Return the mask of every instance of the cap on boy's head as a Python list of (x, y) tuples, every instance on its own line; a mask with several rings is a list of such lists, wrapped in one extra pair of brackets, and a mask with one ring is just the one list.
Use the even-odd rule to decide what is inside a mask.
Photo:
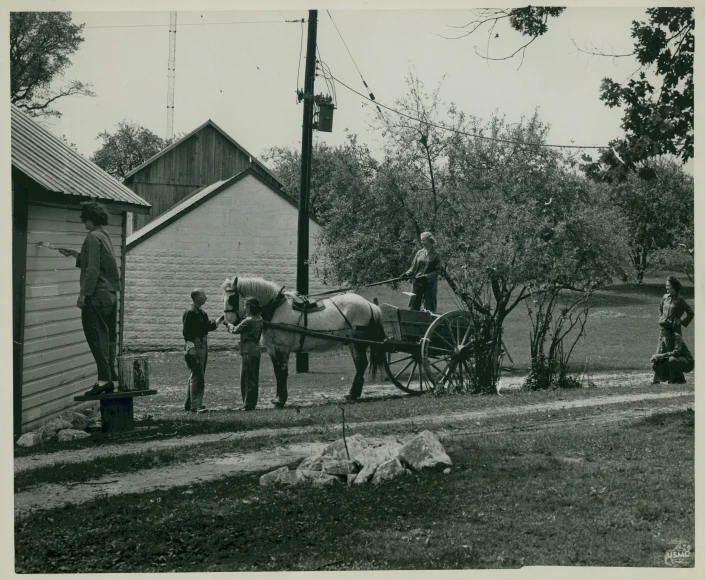
[(659, 323), (661, 329), (669, 331), (673, 331), (673, 324), (669, 321), (663, 321)]
[(260, 313), (262, 309), (260, 303), (258, 299), (254, 297), (247, 297), (245, 301), (253, 315), (256, 315)]
[(195, 301), (200, 295), (204, 294), (203, 290), (201, 289), (194, 289), (191, 293), (191, 299)]

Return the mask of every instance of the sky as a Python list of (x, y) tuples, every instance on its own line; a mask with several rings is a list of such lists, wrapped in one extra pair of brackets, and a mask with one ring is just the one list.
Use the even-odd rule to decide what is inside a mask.
[[(338, 10), (318, 10), (318, 45), (322, 59), (335, 77), (357, 91), (366, 93), (361, 74), (379, 102), (390, 107), (406, 93), (405, 79), (413, 69), (430, 92), (442, 82), (439, 96), (468, 114), (486, 119), (495, 111), (514, 123), (538, 110), (540, 118), (551, 126), (548, 141), (557, 144), (602, 145), (622, 135), (620, 109), (609, 109), (599, 98), (600, 82), (606, 76), (622, 83), (639, 67), (633, 59), (593, 56), (578, 50), (593, 47), (609, 53), (632, 52), (631, 22), (645, 18), (644, 8), (575, 8), (550, 21), (548, 33), (529, 46), (522, 64), (520, 58), (490, 62), (475, 53), (487, 50), (487, 28), (463, 39), (446, 39), (463, 33), (462, 26), (477, 18), (471, 10)], [(307, 26), (284, 21), (308, 18), (308, 11), (239, 11), (179, 11), (177, 23), (174, 132), (188, 133), (210, 118), (256, 157), (271, 146), (301, 146), (302, 105), (296, 102), (296, 87), (303, 88)], [(76, 79), (92, 84), (97, 97), (71, 97), (56, 102), (63, 118), (44, 121), (53, 134), (64, 136), (88, 157), (102, 144), (97, 133), (114, 130), (121, 119), (139, 123), (164, 138), (166, 131), (166, 115), (169, 12), (81, 12), (73, 11), (74, 22), (85, 23), (84, 40), (63, 80)], [(374, 110), (360, 97), (338, 84), (333, 133), (314, 132), (314, 140), (336, 145), (343, 143), (347, 133), (354, 133), (379, 156), (381, 135), (371, 127)], [(517, 49), (524, 40), (504, 22), (496, 27), (490, 43), (491, 54), (502, 57)], [(315, 92), (328, 92), (322, 77), (316, 78)]]

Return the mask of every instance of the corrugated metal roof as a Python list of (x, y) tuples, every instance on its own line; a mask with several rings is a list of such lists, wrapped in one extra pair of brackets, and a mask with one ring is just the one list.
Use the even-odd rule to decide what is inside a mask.
[(118, 202), (149, 208), (151, 205), (128, 188), (45, 129), (14, 105), (11, 105), (11, 164), (50, 192)]
[(277, 183), (280, 187), (284, 187), (283, 181), (260, 161), (250, 153), (215, 123), (210, 119), (180, 139), (176, 141), (128, 173), (125, 177), (126, 181), (144, 168), (200, 131), (210, 125), (246, 155), (251, 158), (251, 163), (261, 169)]

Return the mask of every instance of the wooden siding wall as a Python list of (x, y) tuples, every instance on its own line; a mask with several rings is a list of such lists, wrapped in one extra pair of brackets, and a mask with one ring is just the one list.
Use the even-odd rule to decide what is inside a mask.
[(210, 125), (200, 131), (135, 174), (127, 185), (131, 189), (152, 205), (151, 214), (134, 214), (133, 231), (137, 231), (195, 191), (218, 181), (225, 180), (250, 167), (250, 158)]
[[(36, 245), (40, 240), (59, 246), (80, 250), (87, 232), (79, 218), (79, 210), (57, 207), (30, 204), (28, 217), (27, 260), (23, 371), (22, 424), (25, 432), (64, 410), (77, 405), (73, 400), (74, 396), (88, 389), (97, 378), (97, 370), (82, 330), (80, 310), (76, 306), (79, 290), (80, 269), (75, 266), (75, 259), (62, 256), (57, 252)], [(106, 229), (112, 239), (118, 265), (122, 263), (123, 214), (111, 214), (109, 224)]]

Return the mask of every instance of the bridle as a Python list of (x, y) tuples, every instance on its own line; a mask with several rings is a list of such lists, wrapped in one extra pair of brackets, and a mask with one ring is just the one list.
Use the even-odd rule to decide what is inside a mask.
[(239, 310), (238, 311), (239, 303), (239, 292), (237, 288), (237, 283), (234, 281), (233, 286), (234, 290), (230, 291), (231, 292), (225, 301), (224, 313), (233, 312), (235, 313), (236, 325), (241, 323), (244, 319), (240, 317)]

